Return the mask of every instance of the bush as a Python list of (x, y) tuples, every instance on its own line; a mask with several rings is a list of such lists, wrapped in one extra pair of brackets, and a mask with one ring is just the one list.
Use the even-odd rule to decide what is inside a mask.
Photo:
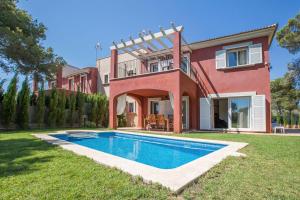
[(2, 104), (3, 108), (2, 115), (1, 117), (3, 121), (3, 125), (6, 127), (8, 127), (12, 124), (11, 123), (15, 121), (16, 105), (17, 87), (18, 78), (17, 80), (17, 73), (11, 80), (7, 91), (4, 95)]
[(291, 118), (290, 116), (291, 122), (292, 127), (294, 125), (296, 125), (296, 121), (295, 116), (293, 112), (291, 112)]
[(85, 99), (84, 94), (78, 91), (76, 97), (76, 105), (78, 112), (78, 119), (79, 125), (81, 128), (83, 119), (84, 111), (84, 107)]
[(75, 119), (75, 115), (76, 103), (76, 98), (74, 94), (75, 93), (71, 93), (71, 95), (69, 97), (69, 108), (70, 112), (68, 113), (70, 113), (69, 118), (70, 125), (73, 127)]
[(57, 118), (57, 125), (61, 127), (65, 125), (65, 118), (66, 114), (65, 116), (66, 108), (66, 94), (65, 90), (61, 90), (57, 93), (59, 94), (58, 97), (58, 101)]
[(39, 89), (39, 94), (37, 98), (37, 113), (36, 117), (38, 126), (40, 129), (41, 127), (44, 123), (45, 111), (45, 92), (42, 86), (40, 90)]
[(29, 126), (29, 114), (30, 96), (30, 92), (28, 82), (28, 78), (27, 76), (23, 82), (22, 87), (18, 94), (17, 101), (17, 118), (16, 116), (17, 121), (16, 121), (20, 128), (27, 129)]
[(281, 123), (282, 125), (282, 122), (280, 114), (278, 113), (276, 116), (276, 123), (280, 125)]
[(50, 100), (49, 105), (49, 114), (48, 123), (50, 127), (56, 127), (57, 115), (58, 107), (57, 109), (58, 105), (58, 96), (57, 91), (56, 89), (52, 89), (51, 92)]

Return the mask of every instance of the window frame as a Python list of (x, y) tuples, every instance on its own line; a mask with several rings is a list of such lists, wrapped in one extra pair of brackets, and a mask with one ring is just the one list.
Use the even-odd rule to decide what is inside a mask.
[[(105, 73), (103, 76), (103, 83), (105, 84), (109, 84), (110, 80), (109, 79), (109, 73)], [(106, 78), (107, 76), (107, 80), (106, 82)]]
[[(75, 84), (74, 77), (70, 77), (72, 78), (68, 78), (68, 87), (69, 85), (68, 89), (71, 91), (75, 91)], [(71, 87), (70, 82), (71, 80), (73, 84)], [(72, 88), (72, 86), (73, 86), (73, 87)]]
[[(128, 102), (128, 113), (136, 113), (135, 107), (135, 103), (133, 102)], [(130, 106), (131, 104), (132, 106), (133, 107)], [(131, 109), (132, 107), (132, 111)]]
[[(239, 67), (243, 66), (250, 65), (249, 60), (249, 47), (241, 47), (239, 48), (231, 49), (227, 49), (226, 52), (226, 68), (232, 68)], [(232, 52), (236, 53), (236, 61), (237, 65), (231, 66), (229, 64), (229, 53), (234, 53)], [(246, 51), (246, 63), (244, 64), (239, 64), (239, 52), (241, 52), (242, 51)]]
[[(87, 74), (83, 74), (85, 75), (80, 75), (80, 91), (84, 93), (87, 92)], [(84, 78), (84, 83), (82, 83), (82, 80), (83, 76)], [(83, 90), (82, 84), (84, 85), (84, 89)]]

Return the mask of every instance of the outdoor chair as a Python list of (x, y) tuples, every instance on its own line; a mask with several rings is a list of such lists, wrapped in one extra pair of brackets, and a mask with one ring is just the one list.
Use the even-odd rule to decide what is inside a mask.
[(164, 116), (165, 115), (157, 115), (157, 128), (165, 130), (166, 126), (166, 120)]
[(156, 118), (155, 114), (151, 114), (147, 116), (146, 122), (147, 124), (146, 125), (146, 129), (150, 129), (157, 128)]

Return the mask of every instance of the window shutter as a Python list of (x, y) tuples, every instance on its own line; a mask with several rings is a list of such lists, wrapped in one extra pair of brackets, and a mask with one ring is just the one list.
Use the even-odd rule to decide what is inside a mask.
[(256, 44), (254, 44), (249, 46), (249, 63), (252, 64), (262, 63), (262, 44), (260, 43)]
[(200, 98), (200, 129), (202, 129), (206, 130), (211, 129), (211, 102), (210, 98)]
[(252, 96), (252, 130), (257, 131), (261, 131), (265, 132), (266, 130), (266, 114), (265, 99), (265, 95), (254, 95), (256, 96)]
[(220, 51), (216, 51), (216, 57), (215, 55), (216, 65), (216, 69), (218, 69), (225, 68), (226, 66), (226, 50), (218, 50)]

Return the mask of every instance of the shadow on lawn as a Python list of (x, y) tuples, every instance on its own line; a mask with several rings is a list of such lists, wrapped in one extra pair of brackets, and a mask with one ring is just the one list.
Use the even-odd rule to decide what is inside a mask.
[(55, 156), (43, 155), (41, 151), (45, 151), (54, 148), (54, 147), (46, 143), (33, 138), (32, 139), (28, 138), (21, 138), (17, 139), (0, 140), (0, 177), (5, 177), (15, 175), (26, 174), (34, 171), (39, 170), (38, 164), (48, 162)]

